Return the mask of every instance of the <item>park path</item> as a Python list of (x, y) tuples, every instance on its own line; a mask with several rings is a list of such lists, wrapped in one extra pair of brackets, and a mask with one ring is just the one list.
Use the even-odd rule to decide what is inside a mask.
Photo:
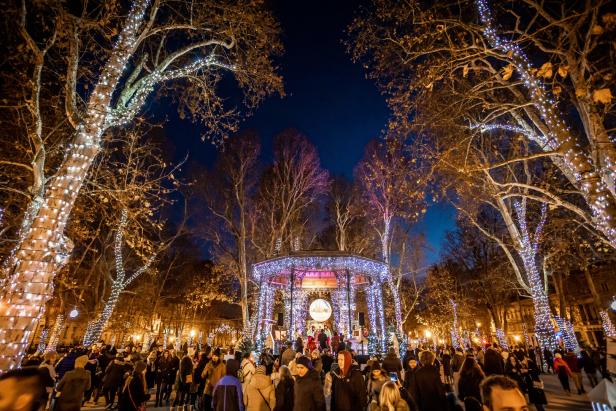
[(576, 395), (573, 381), (570, 381), (573, 393), (569, 394), (565, 393), (556, 375), (550, 374), (548, 375), (541, 375), (544, 382), (544, 387), (548, 400), (548, 404), (545, 410), (552, 411), (591, 411), (592, 409), (587, 393), (592, 389), (585, 375), (583, 381), (586, 394)]

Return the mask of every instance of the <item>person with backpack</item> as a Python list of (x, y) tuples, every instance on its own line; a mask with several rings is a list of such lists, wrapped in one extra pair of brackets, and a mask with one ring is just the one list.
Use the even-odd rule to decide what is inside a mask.
[(215, 411), (244, 411), (243, 395), (242, 386), (237, 377), (239, 372), (239, 362), (234, 359), (228, 359), (226, 365), (225, 372), (225, 376), (222, 377), (215, 386), (212, 393), (212, 409)]
[(246, 411), (271, 411), (275, 408), (276, 402), (275, 390), (271, 378), (266, 375), (266, 367), (262, 365), (257, 366), (254, 374), (246, 385), (246, 388), (243, 393), (244, 403), (246, 407)]

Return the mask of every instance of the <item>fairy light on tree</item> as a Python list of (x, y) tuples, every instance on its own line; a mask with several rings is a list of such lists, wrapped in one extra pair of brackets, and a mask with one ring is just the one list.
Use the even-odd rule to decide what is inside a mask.
[(135, 280), (149, 269), (154, 260), (155, 256), (150, 257), (143, 266), (138, 269), (131, 275), (127, 276), (125, 271), (123, 257), (123, 239), (125, 230), (128, 223), (128, 211), (124, 208), (121, 213), (120, 221), (115, 235), (114, 242), (115, 266), (116, 275), (111, 286), (111, 292), (101, 312), (96, 319), (89, 323), (84, 336), (83, 341), (84, 346), (89, 346), (97, 342), (100, 338), (113, 312), (122, 292)]
[[(545, 128), (541, 133), (530, 132), (540, 143), (545, 150), (562, 153), (563, 164), (574, 177), (574, 184), (580, 189), (593, 213), (598, 227), (610, 242), (612, 246), (616, 248), (616, 201), (609, 188), (615, 186), (616, 174), (616, 158), (613, 158), (614, 150), (600, 150), (602, 158), (598, 159), (599, 165), (582, 150), (580, 143), (576, 140), (556, 109), (558, 103), (549, 96), (538, 77), (531, 74), (532, 66), (523, 50), (511, 40), (499, 36), (494, 26), (493, 18), (487, 0), (475, 0), (481, 21), (485, 26), (483, 33), (493, 47), (506, 53), (520, 75), (533, 103), (544, 122)], [(507, 126), (492, 126), (496, 128), (506, 128)], [(530, 131), (526, 130), (522, 135), (528, 135)], [(602, 165), (606, 172), (597, 172), (602, 170)]]
[(55, 352), (58, 344), (60, 340), (62, 331), (64, 330), (65, 322), (65, 318), (64, 314), (58, 314), (51, 332), (48, 344), (46, 346), (44, 352)]
[[(182, 103), (188, 105), (194, 119), (205, 121), (214, 134), (222, 135), (237, 124), (237, 119), (211, 107), (217, 107), (216, 87), (223, 71), (232, 73), (245, 94), (247, 105), (255, 105), (268, 95), (283, 88), (270, 58), (281, 49), (277, 37), (278, 30), (272, 16), (258, 3), (227, 7), (222, 15), (205, 0), (197, 9), (209, 11), (202, 14), (195, 8), (186, 14), (164, 1), (134, 0), (113, 43), (107, 51), (107, 56), (100, 67), (81, 67), (83, 51), (74, 56), (75, 70), (88, 71), (95, 80), (81, 110), (74, 110), (70, 120), (75, 130), (70, 143), (64, 146), (63, 159), (54, 175), (41, 179), (40, 189), (35, 193), (24, 215), (15, 248), (3, 265), (6, 280), (0, 298), (2, 309), (0, 313), (0, 370), (12, 369), (20, 364), (31, 334), (43, 312), (45, 303), (51, 296), (51, 285), (56, 273), (67, 262), (73, 244), (64, 234), (76, 198), (97, 155), (103, 150), (103, 135), (111, 128), (130, 125), (153, 93), (159, 89), (171, 89), (167, 84), (178, 80), (200, 84), (174, 90), (184, 92)], [(169, 33), (190, 32), (182, 41), (166, 41)], [(68, 99), (75, 97), (77, 85), (67, 82)], [(147, 53), (153, 42), (159, 47), (155, 56)], [(108, 33), (117, 28), (105, 26), (92, 29)], [(76, 44), (88, 43), (87, 39), (80, 39), (78, 30)], [(183, 16), (190, 16), (190, 26), (182, 20)], [(206, 97), (210, 105), (195, 102)], [(27, 38), (32, 39), (27, 32), (28, 25), (22, 25)], [(174, 7), (174, 13), (168, 13), (164, 7)]]
[(608, 337), (616, 337), (616, 328), (612, 322), (609, 316), (609, 313), (605, 310), (600, 310), (599, 313), (602, 321), (602, 325), (605, 333)]

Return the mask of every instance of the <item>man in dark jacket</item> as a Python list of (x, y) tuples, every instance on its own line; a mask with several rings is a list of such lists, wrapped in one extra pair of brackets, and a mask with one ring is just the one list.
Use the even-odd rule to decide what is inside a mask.
[(103, 379), (103, 392), (106, 402), (106, 408), (111, 409), (115, 400), (116, 394), (122, 383), (127, 364), (124, 361), (122, 356), (118, 355), (107, 367)]
[(396, 373), (399, 381), (402, 381), (401, 373), (402, 367), (401, 361), (397, 356), (393, 348), (390, 348), (382, 364), (382, 368), (388, 373)]
[(226, 364), (226, 375), (220, 379), (214, 388), (212, 395), (212, 407), (214, 411), (244, 411), (242, 386), (237, 377), (239, 369), (239, 362), (233, 359), (229, 359)]
[(420, 361), (422, 366), (419, 370), (415, 372), (414, 378), (410, 386), (411, 394), (417, 405), (419, 411), (447, 411), (446, 393), (443, 385), (441, 381), (439, 368), (434, 365), (435, 355), (429, 351), (420, 352)]
[(495, 343), (493, 346), (488, 348), (485, 352), (484, 359), (484, 372), (486, 376), (495, 375), (504, 375), (504, 362), (502, 357), (496, 349), (497, 345)]
[(55, 409), (59, 411), (67, 411), (80, 410), (84, 394), (91, 386), (91, 376), (89, 371), (84, 369), (88, 361), (88, 357), (84, 355), (75, 359), (74, 364), (75, 368), (73, 370), (66, 372), (56, 389), (61, 394), (56, 400)]
[(352, 411), (365, 408), (367, 399), (365, 393), (363, 375), (357, 366), (353, 365), (350, 352), (343, 350), (338, 353), (338, 369), (331, 371), (332, 382), (331, 393), (331, 411)]
[(192, 358), (194, 355), (194, 350), (191, 346), (180, 362), (179, 369), (179, 382), (178, 395), (174, 403), (174, 406), (183, 406), (189, 401), (190, 391), (190, 387), (193, 381), (193, 376), (194, 366)]
[(309, 358), (305, 356), (301, 356), (296, 361), (297, 376), (294, 388), (294, 400), (293, 411), (325, 411), (326, 408), (324, 394), (319, 374), (313, 369), (312, 364)]

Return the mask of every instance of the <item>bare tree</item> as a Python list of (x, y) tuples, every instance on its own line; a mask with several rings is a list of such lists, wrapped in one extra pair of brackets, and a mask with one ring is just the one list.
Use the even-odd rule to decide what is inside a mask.
[[(206, 203), (211, 217), (203, 227), (206, 231), (205, 236), (212, 241), (218, 263), (228, 267), (230, 271), (236, 273), (240, 284), (240, 303), (244, 327), (248, 326), (249, 319), (248, 282), (249, 240), (249, 228), (250, 216), (254, 211), (255, 191), (259, 176), (258, 169), (258, 157), (260, 153), (260, 142), (255, 134), (248, 133), (236, 136), (230, 141), (225, 144), (224, 150), (220, 155), (211, 173), (199, 179), (198, 185), (203, 189), (203, 201)], [(204, 180), (208, 182), (204, 187), (200, 182)]]
[[(110, 129), (131, 124), (155, 90), (171, 92), (178, 97), (180, 113), (205, 122), (208, 131), (220, 134), (236, 126), (233, 108), (225, 108), (215, 89), (225, 72), (234, 77), (245, 92), (245, 101), (250, 108), (271, 92), (282, 90), (280, 80), (269, 57), (280, 50), (277, 25), (260, 1), (246, 2), (191, 1), (177, 2), (134, 0), (125, 19), (118, 19), (114, 13), (122, 14), (121, 7), (99, 8), (92, 12), (88, 3), (84, 3), (79, 18), (56, 6), (51, 14), (40, 13), (48, 22), (43, 26), (49, 30), (35, 31), (29, 19), (33, 14), (24, 0), (15, 20), (34, 72), (30, 96), (25, 101), (30, 113), (27, 130), (38, 130), (29, 136), (31, 141), (42, 142), (39, 130), (57, 126), (45, 123), (39, 99), (46, 84), (36, 72), (44, 72), (50, 48), (59, 43), (69, 51), (64, 65), (49, 67), (48, 73), (66, 70), (66, 77), (56, 76), (49, 84), (57, 90), (65, 89), (66, 121), (74, 128), (60, 156), (60, 164), (50, 177), (45, 177), (39, 164), (46, 151), (38, 147), (33, 151), (38, 162), (32, 171), (35, 189), (21, 226), (17, 244), (5, 265), (8, 288), (4, 288), (2, 303), (11, 308), (0, 319), (1, 338), (19, 342), (5, 350), (0, 369), (9, 369), (21, 362), (28, 334), (41, 314), (56, 272), (68, 259), (71, 247), (64, 231), (78, 194), (97, 155), (103, 150), (103, 135)], [(78, 96), (81, 90), (92, 90), (81, 102)], [(35, 39), (42, 32), (45, 40)], [(91, 48), (84, 50), (80, 49), (84, 44)]]
[[(428, 127), (450, 111), (460, 111), (457, 121), (458, 125), (485, 132), (497, 129), (508, 134), (512, 140), (521, 136), (531, 144), (530, 158), (550, 158), (583, 198), (596, 231), (602, 233), (612, 247), (616, 247), (616, 193), (614, 189), (616, 146), (608, 137), (613, 125), (614, 54), (609, 40), (616, 26), (607, 1), (559, 4), (523, 0), (505, 3), (494, 2), (495, 10), (491, 10), (488, 1), (441, 2), (424, 5), (420, 1), (400, 2), (376, 0), (373, 8), (354, 21), (350, 28), (349, 49), (355, 59), (365, 64), (369, 74), (389, 97), (389, 101), (397, 116), (394, 126), (414, 118), (437, 92), (445, 92), (449, 98), (440, 100), (439, 110), (422, 125)], [(535, 13), (531, 19), (522, 18), (529, 8)]]
[(307, 138), (295, 130), (285, 130), (274, 139), (274, 163), (266, 172), (260, 184), (256, 209), (251, 224), (251, 240), (260, 258), (268, 258), (282, 251), (295, 250), (297, 240), (310, 235), (306, 230), (308, 222), (306, 214), (309, 210), (326, 191), (329, 185), (328, 172), (321, 167), (317, 150)]

